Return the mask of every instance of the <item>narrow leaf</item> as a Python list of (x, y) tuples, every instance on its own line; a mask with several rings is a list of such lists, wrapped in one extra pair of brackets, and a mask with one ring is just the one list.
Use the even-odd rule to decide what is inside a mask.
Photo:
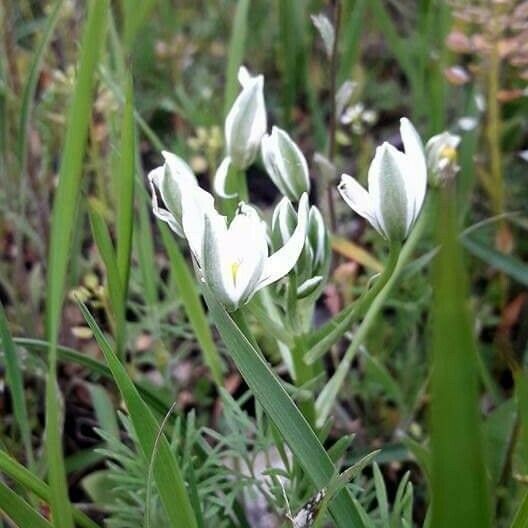
[[(328, 485), (337, 470), (311, 427), (288, 395), (281, 383), (264, 360), (260, 352), (255, 349), (222, 306), (218, 303), (206, 285), (203, 285), (204, 295), (212, 317), (236, 365), (255, 397), (271, 419), (311, 480), (316, 489), (321, 489)], [(329, 507), (333, 517), (340, 528), (362, 527), (363, 523), (348, 491), (342, 490)]]
[(78, 72), (72, 100), (68, 115), (65, 140), (59, 173), (59, 181), (53, 205), (50, 234), (47, 281), (46, 331), (50, 345), (49, 368), (46, 389), (46, 445), (49, 468), (49, 480), (52, 491), (51, 502), (52, 515), (55, 528), (73, 528), (73, 522), (69, 502), (62, 449), (62, 428), (59, 408), (60, 394), (56, 379), (57, 345), (60, 318), (66, 281), (69, 254), (72, 242), (81, 185), (82, 167), (88, 130), (91, 114), (94, 78), (100, 50), (105, 38), (108, 0), (92, 0), (89, 5), (88, 17), (80, 48), (80, 55)]
[(164, 434), (160, 436), (156, 446), (156, 441), (158, 437), (159, 427), (150, 409), (142, 399), (124, 367), (113, 351), (109, 343), (85, 305), (79, 304), (81, 310), (94, 335), (118, 386), (131, 418), (132, 422), (145, 457), (149, 460), (153, 457), (155, 445), (157, 450), (154, 457), (153, 468), (154, 477), (161, 499), (170, 522), (170, 526), (174, 528), (196, 528), (197, 524), (180, 467)]
[(438, 240), (441, 247), (436, 263), (433, 281), (435, 295), (432, 314), (433, 337), (432, 342), (431, 397), (432, 528), (451, 526), (477, 526), (481, 528), (491, 527), (491, 507), (484, 458), (484, 449), (478, 405), (476, 351), (471, 321), (467, 306), (467, 281), (458, 238), (454, 194), (450, 188), (444, 190), (438, 220)]

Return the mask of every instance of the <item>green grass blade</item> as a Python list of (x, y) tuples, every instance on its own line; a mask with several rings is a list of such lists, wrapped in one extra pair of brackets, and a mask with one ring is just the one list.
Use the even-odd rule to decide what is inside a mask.
[(15, 524), (21, 528), (50, 528), (52, 525), (39, 514), (26, 502), (8, 487), (4, 483), (0, 482), (0, 508)]
[[(257, 400), (274, 423), (316, 488), (321, 489), (327, 486), (336, 472), (336, 468), (309, 424), (289, 396), (281, 383), (259, 353), (240, 330), (231, 317), (216, 300), (204, 284), (204, 295), (212, 317), (238, 369)], [(340, 528), (364, 527), (363, 523), (349, 493), (343, 489), (329, 507), (333, 517)]]
[(123, 353), (125, 318), (125, 311), (122, 281), (114, 249), (108, 228), (102, 214), (98, 208), (98, 202), (92, 200), (89, 204), (89, 214), (92, 233), (98, 249), (105, 266), (107, 275), (107, 286), (109, 294), (115, 332), (116, 349), (119, 358), (123, 359)]
[(6, 378), (13, 402), (13, 406), (14, 414), (20, 430), (21, 436), (29, 466), (33, 467), (34, 459), (31, 438), (31, 431), (29, 423), (27, 408), (25, 402), (23, 379), (14, 342), (8, 327), (8, 323), (3, 306), (0, 302), (0, 336), (4, 353), (6, 372)]
[(462, 237), (462, 242), (465, 248), (473, 255), (484, 261), (492, 267), (505, 273), (512, 278), (525, 286), (528, 286), (528, 265), (515, 257), (503, 253), (498, 251), (492, 247), (485, 244), (475, 237), (466, 237)]
[(300, 2), (288, 0), (278, 0), (279, 31), (279, 43), (277, 50), (279, 54), (278, 61), (280, 66), (282, 86), (281, 92), (283, 97), (283, 119), (286, 125), (291, 121), (293, 107), (297, 99), (300, 90), (304, 89), (304, 82), (306, 78), (306, 30), (307, 18), (305, 12), (304, 2)]
[(433, 285), (435, 294), (432, 312), (431, 430), (432, 492), (432, 515), (431, 528), (441, 528), (449, 526), (473, 526), (481, 528), (491, 527), (491, 509), (484, 455), (484, 450), (478, 404), (476, 350), (471, 321), (467, 306), (467, 284), (461, 249), (458, 240), (455, 199), (452, 189), (444, 189), (438, 221), (438, 241), (441, 247), (434, 270)]
[[(17, 461), (0, 449), (0, 472), (5, 474), (44, 501), (49, 503), (51, 495), (50, 487)], [(72, 515), (77, 525), (83, 528), (98, 528), (100, 527), (86, 515), (72, 506)], [(28, 528), (34, 525), (27, 525)]]
[(123, 38), (126, 49), (130, 49), (140, 29), (147, 19), (150, 13), (155, 6), (157, 0), (123, 0), (122, 3), (124, 15), (124, 34)]
[(513, 521), (510, 528), (528, 528), (528, 492), (526, 492), (523, 497), (516, 513)]
[(155, 253), (150, 222), (150, 212), (149, 205), (146, 200), (141, 200), (139, 211), (139, 221), (134, 232), (137, 254), (146, 304), (151, 309), (157, 305), (158, 301), (157, 270), (153, 264), (155, 261)]
[[(137, 436), (145, 456), (149, 461), (153, 455), (159, 430), (159, 426), (149, 408), (143, 400), (129, 377), (125, 368), (119, 360), (87, 308), (80, 303), (80, 308), (97, 341), (118, 386), (131, 418)], [(197, 528), (196, 520), (179, 465), (164, 435), (160, 435), (157, 445), (157, 451), (154, 457), (153, 472), (160, 496), (170, 522), (170, 526), (174, 528)]]
[(338, 86), (351, 77), (352, 71), (358, 59), (360, 51), (360, 40), (363, 28), (365, 11), (367, 4), (367, 0), (355, 0), (352, 10), (343, 28), (341, 40), (341, 47), (342, 47), (338, 77)]
[(17, 151), (22, 177), (25, 182), (25, 174), (28, 128), (33, 105), (34, 95), (36, 90), (40, 68), (45, 53), (48, 47), (60, 14), (62, 5), (64, 0), (57, 0), (56, 4), (48, 17), (46, 25), (40, 41), (33, 55), (32, 61), (22, 95), (22, 104), (20, 112), (18, 138)]
[(222, 361), (217, 348), (214, 342), (209, 324), (202, 305), (200, 297), (197, 290), (194, 278), (183, 256), (179, 247), (172, 234), (165, 225), (159, 224), (164, 245), (170, 262), (172, 276), (175, 282), (186, 313), (188, 317), (196, 337), (201, 347), (205, 361), (210, 370), (214, 380), (218, 387), (223, 386)]
[(239, 85), (237, 77), (239, 68), (243, 62), (248, 26), (248, 16), (250, 0), (238, 0), (235, 13), (228, 53), (228, 59), (226, 71), (226, 77), (224, 97), (224, 115), (227, 115), (236, 97)]
[(52, 492), (51, 504), (54, 528), (73, 528), (73, 522), (69, 503), (62, 448), (62, 440), (59, 405), (60, 394), (56, 378), (57, 351), (56, 350), (69, 256), (81, 184), (82, 167), (91, 112), (94, 80), (100, 49), (105, 38), (106, 18), (108, 6), (107, 0), (93, 0), (90, 4), (88, 16), (81, 44), (78, 74), (68, 115), (65, 141), (59, 173), (59, 181), (54, 201), (51, 223), (47, 279), (46, 329), (50, 347), (49, 368), (46, 389), (46, 446), (49, 465), (49, 481)]
[(130, 78), (127, 83), (126, 96), (122, 123), (121, 128), (120, 161), (117, 173), (116, 191), (117, 215), (116, 235), (117, 241), (117, 265), (123, 289), (123, 303), (125, 302), (128, 288), (130, 268), (130, 261), (132, 241), (134, 204), (135, 158), (135, 132), (132, 79)]
[[(113, 381), (112, 373), (107, 366), (85, 354), (68, 347), (57, 346), (58, 359), (61, 361), (78, 364), (90, 370), (91, 373), (99, 375)], [(148, 402), (149, 406), (161, 416), (166, 414), (170, 406), (170, 402), (166, 401), (140, 382), (134, 384), (144, 400)], [(31, 353), (47, 357), (49, 349), (49, 342), (30, 338), (15, 338), (14, 341), (17, 345), (25, 347)]]

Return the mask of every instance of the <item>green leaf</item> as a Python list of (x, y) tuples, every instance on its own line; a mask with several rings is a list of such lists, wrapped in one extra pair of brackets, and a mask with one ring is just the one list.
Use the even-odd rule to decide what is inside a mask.
[[(9, 456), (6, 452), (0, 450), (0, 471), (4, 473), (17, 482), (29, 490), (45, 502), (50, 502), (51, 492), (49, 486), (30, 471), (13, 458)], [(82, 512), (71, 506), (72, 516), (78, 526), (85, 528), (99, 528), (98, 525)], [(24, 525), (24, 528), (29, 527), (34, 525)]]
[(50, 528), (52, 525), (39, 514), (26, 502), (8, 487), (4, 483), (0, 482), (0, 504), (1, 509), (15, 524), (21, 528)]
[(356, 0), (347, 21), (345, 23), (341, 34), (342, 46), (342, 50), (340, 58), (340, 64), (338, 76), (338, 85), (350, 78), (354, 66), (357, 61), (361, 48), (359, 41), (364, 27), (364, 19), (365, 9), (368, 3), (367, 0)]
[(491, 506), (485, 464), (484, 449), (478, 403), (478, 375), (473, 328), (467, 304), (467, 282), (457, 230), (455, 198), (451, 188), (442, 189), (442, 199), (437, 222), (438, 241), (441, 247), (436, 261), (433, 279), (434, 299), (432, 314), (431, 425), (431, 454), (432, 510), (431, 528), (443, 528), (449, 526), (473, 526), (481, 528), (491, 527)]
[[(213, 319), (228, 350), (238, 369), (257, 400), (271, 419), (309, 477), (316, 489), (321, 489), (328, 485), (336, 472), (335, 466), (307, 421), (288, 395), (283, 386), (261, 355), (240, 330), (226, 310), (218, 303), (206, 285), (202, 285), (206, 301)], [(342, 490), (329, 507), (333, 517), (340, 528), (362, 527), (363, 523), (348, 491)]]
[(171, 276), (175, 282), (186, 313), (202, 351), (206, 363), (210, 370), (214, 380), (218, 387), (223, 386), (222, 361), (213, 339), (210, 327), (192, 274), (173, 235), (165, 225), (159, 224), (163, 242), (169, 258), (171, 269)]
[(238, 71), (242, 63), (244, 55), (246, 42), (250, 0), (238, 0), (234, 17), (232, 32), (229, 46), (224, 97), (224, 115), (227, 115), (236, 97), (238, 89)]
[[(79, 304), (81, 310), (85, 319), (92, 330), (117, 384), (128, 409), (133, 425), (145, 457), (149, 460), (153, 457), (153, 474), (159, 493), (172, 527), (177, 528), (185, 527), (196, 528), (197, 523), (185, 485), (181, 470), (165, 436), (162, 433), (157, 442), (159, 427), (151, 411), (142, 398), (128, 375), (126, 370), (113, 351), (110, 345), (85, 305)], [(156, 445), (158, 451), (153, 453)]]
[(522, 261), (511, 256), (498, 251), (492, 247), (485, 244), (475, 237), (470, 237), (466, 236), (461, 239), (464, 246), (470, 253), (479, 258), (494, 268), (507, 274), (512, 278), (525, 286), (528, 286), (528, 266)]
[(516, 513), (513, 521), (510, 528), (528, 528), (528, 492), (525, 492), (518, 509)]
[(59, 408), (60, 394), (56, 379), (57, 343), (63, 299), (65, 289), (69, 256), (77, 213), (81, 184), (82, 167), (91, 113), (94, 79), (100, 50), (105, 38), (108, 0), (91, 0), (88, 15), (80, 49), (79, 67), (73, 95), (68, 114), (65, 140), (59, 172), (58, 186), (55, 194), (51, 221), (47, 281), (46, 331), (50, 345), (49, 368), (46, 389), (46, 445), (49, 468), (49, 481), (52, 492), (51, 501), (52, 516), (55, 528), (72, 528), (73, 524), (69, 502), (62, 449), (62, 431)]
[[(68, 347), (62, 346), (57, 347), (58, 358), (60, 361), (77, 364), (89, 369), (91, 373), (99, 375), (113, 381), (112, 373), (107, 366), (85, 354)], [(148, 402), (149, 406), (161, 416), (165, 415), (170, 406), (170, 403), (161, 398), (153, 391), (139, 382), (136, 382), (136, 388), (144, 400)], [(47, 357), (49, 350), (49, 342), (30, 338), (14, 338), (15, 344), (25, 347), (31, 354), (38, 354)]]
[(503, 474), (504, 467), (507, 461), (508, 454), (511, 444), (517, 418), (516, 403), (513, 398), (496, 407), (493, 411), (487, 418), (484, 427), (484, 434), (489, 474), (490, 474), (492, 486), (497, 486)]
[(28, 463), (31, 467), (34, 462), (30, 428), (27, 409), (25, 402), (25, 397), (23, 379), (14, 342), (10, 333), (7, 320), (4, 309), (0, 302), (0, 336), (4, 353), (5, 361), (7, 385), (10, 391), (13, 402), (13, 410), (21, 435)]
[(26, 166), (28, 135), (28, 130), (40, 69), (44, 55), (47, 49), (60, 15), (62, 5), (64, 0), (57, 0), (54, 7), (47, 19), (45, 28), (39, 43), (33, 54), (32, 60), (26, 82), (24, 86), (22, 97), (22, 104), (20, 112), (18, 137), (17, 152), (22, 176), (21, 189), (26, 181)]
[(116, 314), (116, 346), (120, 356), (124, 353), (126, 304), (129, 282), (133, 229), (135, 170), (136, 148), (133, 97), (133, 87), (132, 78), (127, 78), (126, 96), (121, 127), (120, 156), (116, 180), (116, 201), (117, 206), (116, 225), (116, 263), (120, 279), (121, 291), (119, 306), (115, 306)]

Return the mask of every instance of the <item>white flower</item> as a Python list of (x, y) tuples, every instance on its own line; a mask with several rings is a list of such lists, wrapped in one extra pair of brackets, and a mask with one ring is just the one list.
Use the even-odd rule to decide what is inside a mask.
[(429, 179), (432, 185), (440, 185), (445, 181), (455, 176), (459, 169), (457, 162), (457, 148), (461, 140), (460, 136), (452, 134), (446, 131), (430, 138), (426, 145), (425, 149), (429, 174)]
[(308, 195), (302, 195), (299, 205), (298, 224), (290, 239), (272, 255), (268, 255), (268, 243), (265, 223), (261, 220), (255, 209), (248, 205), (240, 204), (236, 215), (229, 225), (226, 218), (208, 206), (210, 200), (204, 200), (203, 194), (209, 194), (198, 188), (199, 192), (189, 192), (183, 203), (183, 229), (204, 280), (219, 301), (230, 310), (234, 310), (249, 301), (255, 292), (275, 282), (290, 272), (295, 265), (303, 249), (307, 234), (308, 216)]
[[(177, 235), (183, 237), (184, 235), (181, 222), (182, 214), (182, 189), (197, 186), (197, 180), (192, 170), (184, 160), (174, 154), (166, 151), (161, 151), (166, 163), (163, 165), (152, 170), (148, 175), (152, 196), (152, 206), (154, 215), (166, 222)], [(159, 206), (156, 188), (159, 193), (166, 208), (166, 209)]]
[(239, 170), (244, 170), (253, 163), (258, 153), (263, 135), (267, 132), (267, 120), (263, 89), (264, 79), (262, 75), (252, 77), (245, 67), (241, 66), (238, 73), (238, 80), (242, 86), (242, 90), (234, 102), (226, 118), (225, 123), (226, 156), (218, 168), (214, 181), (214, 189), (216, 194), (224, 198), (232, 198), (237, 194), (229, 193), (226, 189), (230, 165)]
[(408, 119), (402, 117), (400, 130), (405, 152), (401, 152), (387, 142), (377, 148), (368, 172), (368, 192), (351, 176), (343, 174), (338, 188), (345, 201), (359, 215), (368, 220), (377, 231), (390, 241), (401, 241), (407, 237), (419, 214), (424, 201), (427, 182), (427, 171), (422, 142), (416, 130)]
[(262, 75), (251, 77), (245, 67), (241, 67), (238, 74), (238, 79), (242, 86), (242, 90), (235, 101), (225, 120), (225, 133), (227, 153), (235, 167), (242, 170), (246, 169), (256, 158), (262, 137), (265, 133), (267, 128), (267, 121), (263, 90), (264, 79)]
[(304, 155), (295, 143), (285, 131), (275, 126), (274, 126), (270, 135), (265, 135), (262, 139), (261, 149), (263, 162), (270, 177), (282, 194), (292, 201), (298, 201), (301, 195), (305, 192), (309, 192), (310, 188), (310, 184), (308, 166)]

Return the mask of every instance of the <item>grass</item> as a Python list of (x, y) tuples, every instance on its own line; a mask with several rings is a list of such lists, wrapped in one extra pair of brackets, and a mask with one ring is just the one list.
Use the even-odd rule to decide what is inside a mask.
[[(525, 88), (513, 48), (498, 64), (498, 51), (515, 36), (515, 25), (494, 37), (493, 47), (457, 52), (463, 30), (470, 39), (480, 32), (450, 3), (346, 0), (295, 2), (253, 0), (190, 2), (92, 0), (86, 3), (13, 1), (0, 7), (0, 366), (5, 369), (0, 436), (0, 507), (6, 526), (72, 528), (153, 526), (238, 528), (258, 526), (252, 514), (257, 506), (273, 526), (297, 526), (309, 506), (315, 506), (313, 526), (389, 528), (464, 526), (519, 528), (527, 525), (527, 311), (528, 257), (525, 163), (517, 154), (527, 149), (526, 100), (514, 94)], [(310, 202), (337, 224), (325, 227), (333, 262), (316, 289), (304, 298), (297, 288), (306, 266), (315, 269), (314, 244), (305, 246), (294, 272), (258, 293), (249, 304), (229, 313), (212, 294), (186, 241), (153, 217), (145, 176), (161, 162), (160, 150), (173, 150), (191, 165), (201, 186), (209, 190), (223, 152), (223, 121), (240, 89), (237, 75), (240, 65), (264, 76), (268, 122), (285, 128), (308, 160), (311, 182)], [(426, 206), (406, 241), (390, 245), (340, 200), (332, 173), (348, 172), (364, 184), (375, 148), (385, 140), (398, 146), (398, 117), (410, 116), (423, 139), (446, 129), (461, 135), (456, 179), (441, 189), (429, 187)], [(268, 225), (280, 197), (258, 158), (246, 172), (242, 198), (254, 205)], [(339, 25), (333, 53), (328, 52), (309, 15), (322, 14)], [(356, 83), (342, 115), (336, 115), (335, 92), (346, 80)], [(465, 84), (452, 84), (446, 68), (478, 63)], [(335, 167), (320, 175), (313, 154), (326, 153)], [(474, 129), (463, 131), (459, 118), (474, 118)], [(523, 15), (503, 1), (518, 25)], [(253, 243), (252, 232), (238, 246)], [(237, 202), (227, 204), (234, 215)]]

